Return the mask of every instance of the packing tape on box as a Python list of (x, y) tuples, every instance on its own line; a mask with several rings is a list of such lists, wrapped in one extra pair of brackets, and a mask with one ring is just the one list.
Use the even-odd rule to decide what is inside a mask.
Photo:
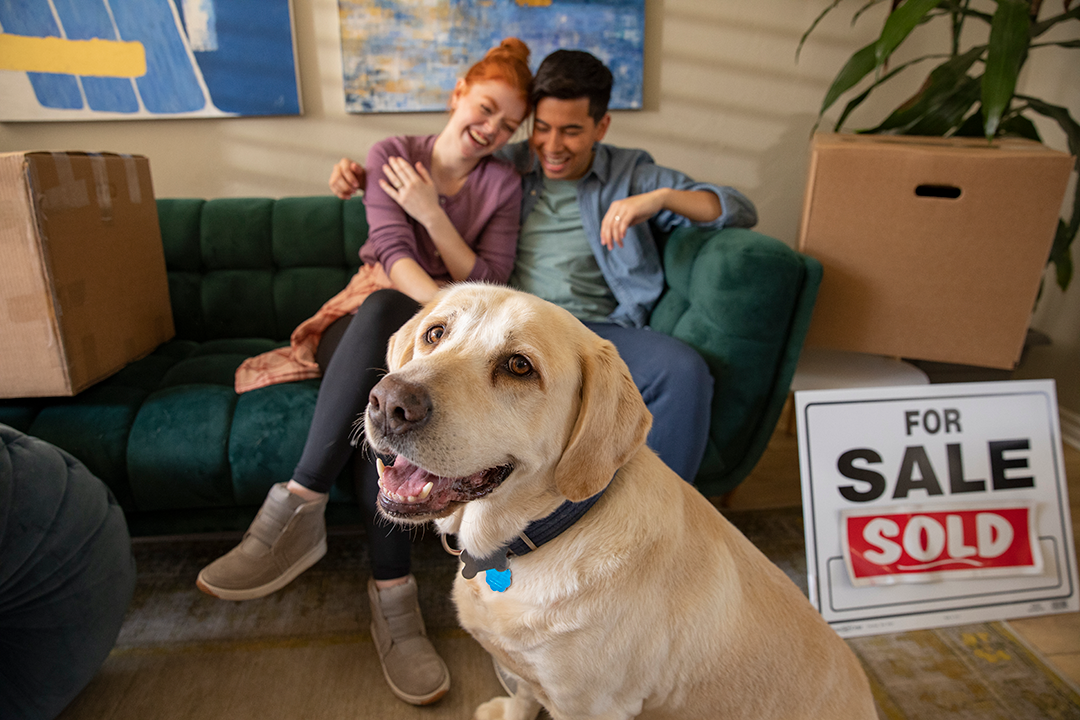
[(132, 155), (126, 154), (121, 154), (125, 169), (129, 194), (129, 198), (132, 204), (138, 204), (142, 203), (141, 188), (139, 180), (138, 167), (135, 159)]
[(7, 319), (14, 324), (18, 324), (40, 320), (43, 302), (39, 294), (26, 294), (7, 298), (5, 302)]
[(56, 169), (58, 180), (58, 186), (43, 191), (43, 203), (46, 208), (60, 210), (84, 207), (90, 203), (86, 181), (76, 180), (69, 155), (61, 152), (50, 153)]
[(88, 153), (95, 185), (97, 203), (102, 222), (112, 222), (112, 201), (106, 160), (101, 154)]
[(61, 308), (76, 308), (85, 305), (87, 301), (87, 281), (84, 279), (78, 279), (66, 283), (57, 287), (56, 293), (59, 299)]

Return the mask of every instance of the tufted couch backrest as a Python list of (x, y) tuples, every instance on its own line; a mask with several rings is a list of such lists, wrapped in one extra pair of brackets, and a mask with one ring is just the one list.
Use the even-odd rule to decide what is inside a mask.
[(227, 338), (266, 338), (286, 341), (295, 327), (316, 312), (325, 301), (342, 289), (360, 264), (358, 253), (369, 232), (363, 202), (359, 198), (346, 201), (329, 196), (284, 198), (160, 199), (158, 205), (177, 339), (201, 342)]

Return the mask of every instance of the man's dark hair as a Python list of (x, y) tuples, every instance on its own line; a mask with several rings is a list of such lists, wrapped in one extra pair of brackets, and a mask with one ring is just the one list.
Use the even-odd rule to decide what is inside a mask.
[(532, 104), (534, 108), (545, 96), (563, 100), (572, 100), (584, 97), (589, 98), (589, 115), (598, 123), (607, 112), (613, 81), (612, 73), (601, 61), (588, 52), (576, 50), (558, 50), (545, 57), (534, 76), (532, 95)]

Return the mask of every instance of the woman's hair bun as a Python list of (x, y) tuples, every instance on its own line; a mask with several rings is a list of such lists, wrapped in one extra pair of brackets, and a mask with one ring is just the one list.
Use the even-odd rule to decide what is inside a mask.
[(503, 40), (499, 46), (488, 51), (489, 56), (494, 53), (507, 53), (522, 62), (527, 64), (530, 53), (528, 46), (521, 40), (515, 37), (510, 37)]

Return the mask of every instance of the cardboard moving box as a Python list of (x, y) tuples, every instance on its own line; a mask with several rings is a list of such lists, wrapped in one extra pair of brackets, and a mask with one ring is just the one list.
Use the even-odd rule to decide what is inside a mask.
[(147, 158), (104, 154), (30, 152), (0, 154), (0, 338), (0, 398), (73, 395), (148, 353), (174, 335), (163, 248)]
[(1047, 262), (1072, 165), (1072, 157), (1031, 141), (917, 137), (821, 134), (814, 137), (798, 249), (822, 262), (824, 273), (806, 345), (904, 358), (1012, 369), (1020, 357), (1042, 274)]

